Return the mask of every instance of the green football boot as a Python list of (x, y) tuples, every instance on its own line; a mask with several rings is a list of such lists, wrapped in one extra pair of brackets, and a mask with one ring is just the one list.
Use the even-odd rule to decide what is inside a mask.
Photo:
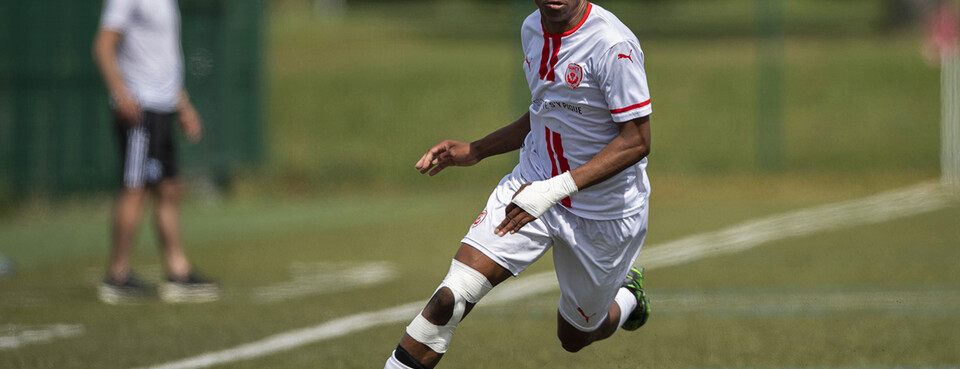
[(637, 299), (638, 303), (636, 307), (630, 314), (622, 326), (623, 329), (630, 331), (640, 328), (647, 320), (651, 310), (649, 300), (646, 295), (643, 288), (643, 268), (632, 267), (630, 271), (627, 275), (622, 286), (634, 294)]

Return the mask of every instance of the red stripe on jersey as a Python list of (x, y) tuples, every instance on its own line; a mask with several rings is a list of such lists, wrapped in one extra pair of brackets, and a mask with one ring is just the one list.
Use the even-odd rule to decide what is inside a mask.
[(551, 162), (552, 168), (552, 172), (551, 176), (556, 176), (559, 174), (554, 149), (553, 151), (552, 132), (548, 127), (544, 127), (545, 129), (545, 135), (548, 153)]
[[(545, 126), (545, 133), (547, 144), (548, 153), (550, 157), (552, 166), (552, 176), (556, 176), (561, 173), (569, 171), (570, 167), (568, 162), (563, 153), (562, 139), (559, 133), (553, 132)], [(573, 206), (570, 197), (566, 197), (560, 201), (562, 205), (569, 208)]]
[(558, 62), (558, 55), (561, 45), (561, 36), (552, 36), (548, 37), (545, 33), (544, 40), (544, 45), (542, 51), (539, 74), (541, 80), (551, 81), (551, 82), (555, 81), (555, 67)]
[[(569, 163), (563, 154), (564, 153), (562, 143), (561, 135), (555, 132), (553, 134), (553, 145), (556, 152), (559, 163), (560, 171), (561, 173), (569, 171), (570, 169)], [(572, 206), (570, 197), (566, 197), (560, 201), (563, 205), (569, 208)]]
[(550, 46), (551, 42), (550, 38), (544, 36), (544, 43), (540, 63), (539, 74), (541, 81), (545, 78), (549, 68), (547, 64), (549, 60), (551, 48)]
[(550, 61), (549, 71), (546, 76), (546, 80), (551, 82), (555, 81), (555, 67), (558, 62), (558, 56), (561, 45), (562, 38), (559, 36), (551, 37), (553, 41), (553, 52)]
[(621, 113), (629, 111), (640, 108), (646, 106), (650, 104), (650, 100), (648, 100), (643, 102), (622, 108), (616, 109), (612, 109), (609, 111), (613, 114)]

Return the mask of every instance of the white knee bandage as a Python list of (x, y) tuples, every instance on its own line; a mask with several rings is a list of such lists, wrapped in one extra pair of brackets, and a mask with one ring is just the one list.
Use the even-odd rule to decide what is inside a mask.
[(433, 324), (424, 317), (421, 311), (407, 327), (406, 331), (408, 335), (417, 341), (424, 344), (437, 353), (445, 353), (448, 347), (457, 326), (464, 316), (465, 309), (467, 302), (475, 304), (492, 289), (492, 285), (483, 274), (456, 260), (453, 260), (449, 271), (435, 293), (446, 286), (454, 297), (454, 305), (453, 312), (449, 321), (441, 326)]

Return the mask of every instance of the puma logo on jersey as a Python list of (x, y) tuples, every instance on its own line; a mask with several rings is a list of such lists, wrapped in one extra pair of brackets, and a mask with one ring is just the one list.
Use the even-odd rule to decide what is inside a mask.
[(618, 54), (618, 60), (621, 59), (627, 59), (632, 63), (633, 63), (632, 56), (632, 50), (628, 53), (630, 54)]
[(590, 318), (595, 316), (597, 314), (595, 313), (588, 316), (584, 313), (584, 311), (579, 307), (578, 306), (577, 310), (585, 319), (588, 324)]

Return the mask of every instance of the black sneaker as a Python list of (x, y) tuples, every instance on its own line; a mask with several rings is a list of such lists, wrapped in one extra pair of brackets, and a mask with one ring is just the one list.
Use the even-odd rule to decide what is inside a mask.
[(134, 303), (141, 302), (154, 294), (153, 287), (143, 282), (131, 272), (124, 281), (120, 282), (113, 281), (108, 276), (98, 288), (98, 297), (100, 301), (112, 305)]
[(160, 297), (163, 301), (171, 303), (191, 303), (210, 302), (218, 300), (220, 296), (220, 289), (218, 284), (212, 281), (206, 279), (191, 271), (185, 279), (181, 280), (176, 280), (169, 278), (164, 283), (160, 285), (159, 292)]
[(630, 314), (621, 328), (631, 331), (635, 330), (641, 327), (647, 320), (651, 311), (650, 307), (650, 303), (643, 289), (643, 268), (632, 267), (625, 279), (622, 285), (623, 288), (627, 288), (637, 299), (637, 306)]

